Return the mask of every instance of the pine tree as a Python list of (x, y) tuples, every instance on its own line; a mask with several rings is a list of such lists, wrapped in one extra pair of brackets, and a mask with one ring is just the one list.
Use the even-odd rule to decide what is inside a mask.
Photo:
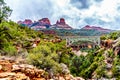
[(7, 20), (9, 16), (10, 16), (12, 11), (9, 6), (7, 6), (5, 2), (3, 1), (5, 0), (0, 0), (0, 24), (3, 20)]

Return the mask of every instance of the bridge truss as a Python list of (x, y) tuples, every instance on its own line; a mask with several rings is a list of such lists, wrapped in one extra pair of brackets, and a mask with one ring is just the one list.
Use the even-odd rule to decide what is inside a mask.
[(61, 36), (62, 39), (66, 39), (66, 45), (69, 46), (73, 43), (75, 42), (82, 41), (89, 41), (93, 42), (99, 46), (100, 44), (100, 36)]

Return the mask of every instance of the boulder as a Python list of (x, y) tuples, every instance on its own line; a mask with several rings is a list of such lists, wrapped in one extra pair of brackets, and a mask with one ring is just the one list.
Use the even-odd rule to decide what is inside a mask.
[(70, 72), (67, 66), (68, 65), (66, 65), (63, 63), (60, 64), (62, 68), (62, 73), (65, 74), (69, 74)]
[(115, 47), (120, 46), (120, 37), (118, 38), (117, 39), (113, 41), (113, 47)]
[(114, 40), (113, 45), (113, 49), (115, 56), (120, 55), (120, 36), (118, 39)]
[(4, 73), (0, 73), (0, 78), (5, 78), (10, 76), (14, 76), (15, 74), (16, 73), (6, 72), (2, 72)]
[(19, 80), (30, 80), (25, 74), (21, 73), (17, 73), (17, 74), (13, 72), (2, 72), (4, 73), (0, 73), (0, 77), (1, 79), (0, 80), (2, 79), (5, 80), (14, 80), (12, 79)]
[(86, 80), (80, 77), (76, 77), (72, 80)]

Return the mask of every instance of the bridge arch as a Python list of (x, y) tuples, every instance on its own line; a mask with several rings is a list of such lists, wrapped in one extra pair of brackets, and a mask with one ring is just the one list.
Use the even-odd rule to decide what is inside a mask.
[(62, 36), (62, 39), (66, 39), (66, 46), (69, 46), (73, 43), (79, 41), (89, 41), (93, 42), (99, 46), (100, 44), (100, 36)]

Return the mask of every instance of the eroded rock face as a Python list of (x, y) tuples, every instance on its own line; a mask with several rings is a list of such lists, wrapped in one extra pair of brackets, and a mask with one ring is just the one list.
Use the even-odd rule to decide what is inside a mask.
[(114, 40), (112, 47), (113, 45), (113, 49), (115, 56), (119, 55), (120, 57), (120, 36), (118, 39)]
[(111, 30), (110, 29), (106, 29), (101, 27), (96, 26), (87, 25), (81, 29), (90, 30), (96, 30), (104, 32), (110, 32)]
[(19, 73), (9, 72), (2, 72), (4, 73), (0, 73), (0, 78), (3, 80), (30, 80), (30, 78), (24, 74), (23, 73)]
[(102, 40), (101, 43), (101, 47), (110, 48), (114, 47), (112, 46), (114, 41), (114, 40), (109, 39), (107, 40)]
[(113, 48), (114, 47), (120, 46), (120, 36), (118, 39), (114, 40), (113, 44)]
[[(40, 69), (38, 69), (32, 65), (26, 64), (17, 63), (19, 62), (17, 60), (17, 62), (13, 60), (10, 59), (12, 58), (10, 58), (6, 60), (6, 58), (2, 59), (0, 59), (0, 80), (85, 80), (82, 78), (78, 77), (74, 77), (70, 74), (69, 74), (69, 71), (66, 65), (65, 64), (61, 64), (61, 67), (63, 67), (63, 73), (67, 71), (68, 73), (68, 74), (63, 74), (55, 76), (57, 75), (55, 75), (54, 74), (52, 78), (48, 77), (46, 77), (45, 72), (44, 70)], [(48, 75), (49, 77), (49, 74)]]
[(59, 29), (64, 29), (69, 30), (73, 28), (67, 24), (66, 23), (64, 18), (60, 18), (60, 20), (57, 20), (56, 24), (54, 24), (52, 28)]
[[(20, 64), (13, 62), (15, 61), (11, 62), (8, 60), (0, 60), (0, 79), (10, 80), (14, 80), (12, 79), (16, 80), (20, 79), (18, 80), (24, 80), (22, 79), (27, 80), (32, 80), (30, 79), (35, 80), (37, 80), (43, 78), (41, 79), (46, 80), (42, 77), (40, 76), (43, 76), (45, 71), (41, 69), (37, 69), (37, 68), (31, 65), (25, 64)], [(38, 79), (33, 79), (36, 78)]]
[(115, 56), (119, 55), (120, 57), (120, 47), (118, 46), (116, 47), (114, 47), (114, 52)]
[(54, 28), (57, 29), (65, 29), (69, 30), (73, 28), (66, 23), (64, 18), (60, 18), (60, 20), (57, 20), (56, 24), (51, 25), (51, 23), (49, 19), (47, 18), (43, 18), (37, 21), (32, 22), (32, 20), (28, 19), (23, 20), (25, 21), (18, 21), (17, 23), (22, 25), (23, 26), (27, 26), (31, 28), (32, 29), (38, 30), (41, 29), (53, 28), (54, 30)]
[(60, 18), (60, 23), (58, 20), (57, 24), (60, 24), (65, 25), (66, 23), (64, 18)]
[(50, 27), (51, 24), (49, 19), (47, 18), (43, 18), (38, 21), (42, 24), (40, 25), (49, 25)]
[(32, 20), (28, 19), (23, 20), (25, 21), (19, 21), (16, 23), (21, 24), (25, 24), (27, 26), (31, 25), (33, 23)]

